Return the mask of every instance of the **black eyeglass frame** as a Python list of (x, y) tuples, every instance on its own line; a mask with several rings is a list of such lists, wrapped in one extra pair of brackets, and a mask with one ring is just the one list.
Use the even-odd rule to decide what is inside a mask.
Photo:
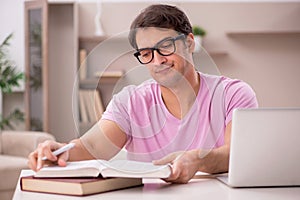
[[(133, 54), (141, 64), (148, 64), (153, 60), (154, 56), (154, 50), (156, 50), (160, 55), (165, 56), (169, 56), (175, 53), (176, 49), (175, 41), (185, 38), (185, 34), (181, 34), (172, 38), (173, 37), (168, 37), (158, 42), (154, 47), (150, 48), (144, 48), (138, 49), (136, 50), (138, 51)], [(162, 53), (158, 47), (163, 43), (169, 40), (173, 42), (174, 50), (173, 52), (166, 54)], [(144, 50), (151, 50), (152, 55), (151, 59), (147, 62), (142, 62), (139, 57), (141, 54), (140, 52)]]

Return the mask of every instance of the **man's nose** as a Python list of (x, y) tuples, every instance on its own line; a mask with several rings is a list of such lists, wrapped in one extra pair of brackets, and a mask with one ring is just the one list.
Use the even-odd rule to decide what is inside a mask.
[(167, 60), (166, 56), (164, 56), (160, 54), (155, 50), (156, 51), (153, 51), (154, 56), (153, 59), (153, 64), (155, 65), (159, 65), (164, 64)]

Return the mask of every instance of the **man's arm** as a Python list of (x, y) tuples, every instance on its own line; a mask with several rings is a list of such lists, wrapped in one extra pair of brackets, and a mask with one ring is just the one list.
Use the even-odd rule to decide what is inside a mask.
[(219, 173), (226, 172), (228, 171), (229, 163), (230, 146), (231, 132), (231, 126), (232, 122), (230, 121), (227, 125), (225, 131), (225, 136), (224, 145), (218, 148), (213, 149), (203, 158), (199, 168), (199, 171), (210, 173)]
[[(81, 149), (85, 149), (86, 153), (84, 153), (80, 159), (85, 158), (85, 154), (86, 155), (92, 156), (92, 159), (100, 159), (109, 160), (121, 150), (125, 144), (127, 140), (127, 136), (119, 127), (115, 122), (108, 120), (101, 120), (96, 124), (80, 138)], [(70, 156), (70, 160), (77, 160), (78, 158), (79, 152), (71, 151)]]
[[(111, 158), (120, 151), (126, 142), (126, 134), (119, 128), (117, 124), (111, 121), (105, 120), (101, 120), (97, 123), (79, 139), (72, 140), (71, 142), (75, 143), (75, 147), (57, 156), (52, 155), (52, 151), (53, 151), (65, 145), (66, 144), (53, 141), (46, 141), (39, 144), (36, 150), (29, 154), (28, 159), (28, 165), (32, 170), (36, 171), (42, 168), (46, 162), (57, 162), (57, 164), (61, 166), (65, 166), (67, 160), (73, 161), (95, 159), (105, 159), (107, 160)], [(47, 156), (48, 161), (43, 161), (42, 157)]]
[(197, 171), (200, 171), (210, 173), (215, 173), (226, 172), (228, 171), (229, 157), (230, 148), (231, 126), (231, 122), (229, 122), (225, 130), (225, 140), (224, 145), (220, 147), (207, 152), (202, 151), (197, 149), (183, 152), (176, 152), (169, 155), (161, 159), (153, 162), (156, 164), (163, 164), (172, 163), (172, 173), (170, 177), (164, 180), (168, 182), (181, 183), (186, 183), (194, 176)]

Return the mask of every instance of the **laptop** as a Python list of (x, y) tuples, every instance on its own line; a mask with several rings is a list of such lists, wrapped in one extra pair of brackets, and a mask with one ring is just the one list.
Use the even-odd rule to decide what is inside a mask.
[(216, 178), (232, 187), (247, 187), (290, 186), (300, 186), (300, 108), (259, 108), (257, 109), (234, 109), (232, 121), (231, 143), (229, 165), (229, 169), (228, 174)]

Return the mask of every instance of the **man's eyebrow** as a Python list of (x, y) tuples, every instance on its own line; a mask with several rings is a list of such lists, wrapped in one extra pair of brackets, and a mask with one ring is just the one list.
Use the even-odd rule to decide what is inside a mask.
[(166, 37), (159, 41), (154, 45), (156, 45), (166, 40), (174, 38), (171, 36), (167, 36), (169, 37)]
[(166, 40), (174, 38), (171, 36), (167, 36), (169, 37), (166, 37), (157, 42), (154, 46), (150, 47), (137, 48), (137, 50), (140, 50), (151, 49), (156, 46), (160, 43)]

